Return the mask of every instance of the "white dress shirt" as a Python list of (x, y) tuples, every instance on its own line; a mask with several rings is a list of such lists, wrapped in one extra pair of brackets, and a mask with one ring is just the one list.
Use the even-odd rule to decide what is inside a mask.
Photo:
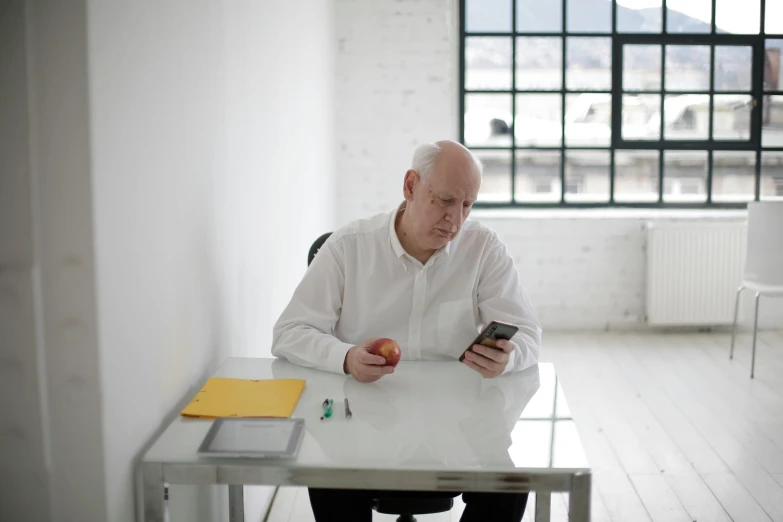
[(535, 364), (539, 355), (541, 331), (537, 318), (522, 286), (517, 269), (509, 252), (493, 231), (475, 221), (466, 221), (455, 239), (439, 250), (423, 265), (403, 249), (395, 230), (396, 211), (353, 222), (333, 233), (319, 251), (274, 327), (272, 354), (297, 364), (343, 374), (343, 363), (350, 348), (370, 338), (388, 337), (400, 344), (403, 360), (457, 360), (485, 325), (494, 320), (510, 323), (520, 328), (512, 340), (516, 345), (505, 371), (518, 371)]

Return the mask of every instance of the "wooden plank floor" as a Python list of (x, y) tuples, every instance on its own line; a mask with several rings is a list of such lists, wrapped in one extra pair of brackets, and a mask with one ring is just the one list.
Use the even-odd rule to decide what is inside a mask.
[[(733, 362), (728, 360), (729, 334), (657, 334), (627, 333), (546, 335), (541, 360), (553, 362), (594, 472), (592, 520), (614, 522), (783, 522), (783, 332), (760, 332), (757, 345), (756, 379), (750, 380), (750, 334), (739, 334)], [(271, 522), (313, 522), (305, 488), (280, 488), (267, 520)], [(464, 507), (457, 498), (452, 513), (416, 517), (422, 522), (457, 522)], [(560, 493), (552, 498), (552, 521), (566, 521), (568, 496)], [(535, 500), (532, 495), (524, 520), (532, 522)], [(374, 520), (392, 522), (396, 517), (375, 514)]]

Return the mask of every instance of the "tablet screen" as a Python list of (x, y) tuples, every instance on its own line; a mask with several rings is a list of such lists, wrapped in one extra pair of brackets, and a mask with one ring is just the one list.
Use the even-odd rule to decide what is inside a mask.
[(301, 433), (303, 421), (299, 419), (217, 419), (205, 439), (200, 451), (210, 453), (241, 453), (278, 454), (283, 455), (295, 451)]

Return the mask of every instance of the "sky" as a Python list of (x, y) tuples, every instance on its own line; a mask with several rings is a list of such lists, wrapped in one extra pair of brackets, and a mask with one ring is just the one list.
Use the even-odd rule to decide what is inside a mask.
[[(760, 0), (717, 0), (717, 12), (716, 23), (717, 27), (731, 33), (757, 33), (759, 28), (760, 8)], [(667, 0), (667, 7), (707, 23), (711, 23), (711, 0)], [(767, 19), (776, 21), (766, 27), (767, 32), (783, 32), (783, 0), (767, 0)], [(661, 0), (618, 0), (618, 4), (629, 8), (636, 9), (651, 7), (660, 7), (662, 4)]]

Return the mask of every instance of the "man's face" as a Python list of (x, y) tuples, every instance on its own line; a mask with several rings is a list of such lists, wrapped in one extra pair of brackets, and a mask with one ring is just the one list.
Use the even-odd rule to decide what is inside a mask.
[(480, 175), (472, 163), (460, 157), (456, 162), (441, 154), (427, 178), (423, 182), (415, 171), (407, 171), (405, 183), (405, 194), (407, 202), (406, 213), (410, 213), (413, 231), (416, 241), (421, 248), (436, 250), (441, 248), (456, 237), (462, 225), (467, 218), (477, 197), (481, 181)]

